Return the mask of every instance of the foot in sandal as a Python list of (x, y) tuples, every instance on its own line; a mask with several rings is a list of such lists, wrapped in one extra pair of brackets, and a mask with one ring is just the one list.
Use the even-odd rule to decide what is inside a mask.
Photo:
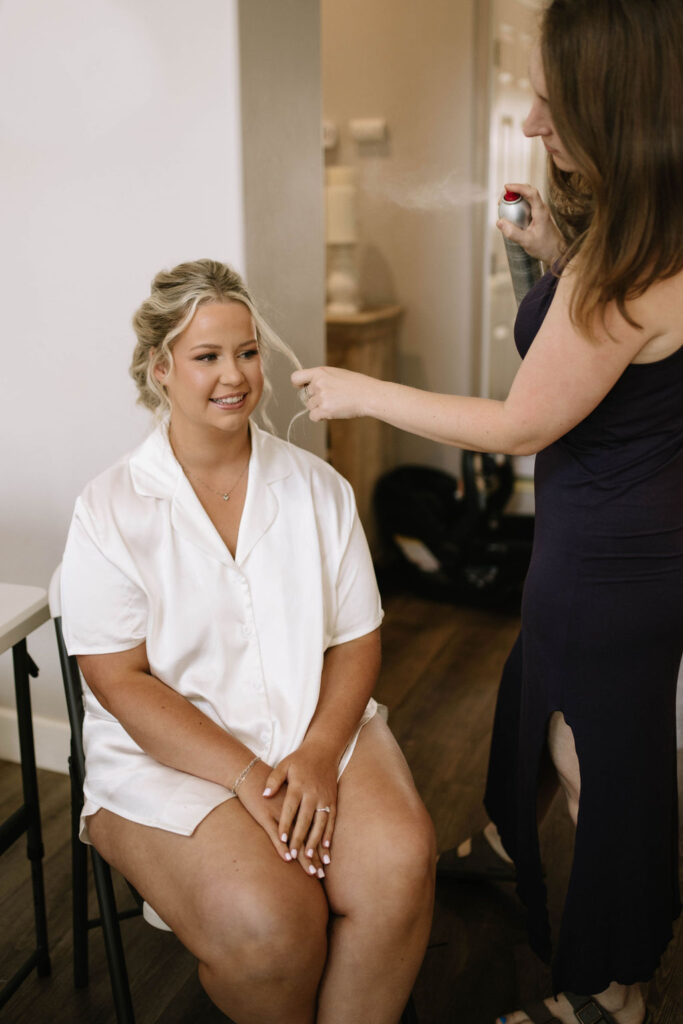
[(638, 1024), (651, 1024), (639, 986), (623, 986), (614, 984), (598, 997), (580, 996), (573, 993), (560, 994), (557, 998), (551, 997), (543, 1001), (528, 1003), (522, 1010), (499, 1017), (496, 1024), (566, 1024)]

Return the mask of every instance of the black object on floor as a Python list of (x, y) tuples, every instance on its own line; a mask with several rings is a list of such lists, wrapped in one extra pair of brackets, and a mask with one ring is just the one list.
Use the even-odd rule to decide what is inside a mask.
[(514, 487), (512, 463), (508, 456), (464, 451), (462, 455), (462, 480), (435, 468), (409, 465), (399, 467), (380, 477), (375, 490), (375, 509), (385, 559), (378, 569), (381, 577), (394, 583), (405, 585), (426, 598), (487, 606), (518, 603), (530, 558), (533, 535), (533, 517), (508, 515), (503, 512)]
[(437, 879), (455, 881), (477, 881), (516, 882), (516, 873), (514, 864), (509, 864), (495, 852), (481, 830), (471, 837), (471, 852), (465, 857), (458, 856), (456, 848), (449, 849), (441, 854), (437, 863)]

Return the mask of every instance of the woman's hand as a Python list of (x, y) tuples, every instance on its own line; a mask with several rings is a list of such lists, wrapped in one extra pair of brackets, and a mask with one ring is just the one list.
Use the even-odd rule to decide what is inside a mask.
[(562, 253), (565, 247), (564, 239), (551, 217), (549, 209), (542, 199), (537, 189), (527, 184), (510, 184), (505, 186), (506, 190), (516, 192), (526, 199), (531, 208), (531, 221), (527, 229), (522, 229), (504, 218), (498, 220), (496, 226), (507, 239), (520, 245), (531, 256), (541, 260), (548, 265), (552, 264)]
[(336, 816), (337, 784), (337, 761), (325, 747), (308, 740), (289, 756), (283, 759), (267, 778), (264, 794), (271, 800), (276, 800), (285, 782), (286, 790), (280, 814), (278, 831), (280, 840), (288, 842), (292, 858), (305, 856), (304, 864), (314, 865), (317, 857), (325, 864), (330, 864), (330, 851)]
[(376, 381), (362, 374), (338, 368), (322, 366), (310, 369), (296, 370), (291, 377), (292, 385), (303, 389), (303, 396), (312, 421), (352, 418), (367, 415), (367, 397), (368, 391)]
[[(281, 840), (280, 822), (287, 793), (288, 786), (281, 787), (279, 792), (267, 798), (263, 794), (272, 773), (270, 767), (266, 764), (260, 762), (254, 766), (238, 789), (237, 798), (254, 820), (262, 827), (269, 837), (279, 856), (290, 863), (295, 859), (286, 841)], [(316, 849), (312, 858), (305, 856), (302, 843), (297, 860), (308, 876), (323, 877), (322, 857)]]

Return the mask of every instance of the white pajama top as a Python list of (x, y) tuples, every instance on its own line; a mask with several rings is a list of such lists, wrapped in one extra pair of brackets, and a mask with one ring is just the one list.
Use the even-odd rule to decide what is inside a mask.
[[(100, 654), (130, 650), (145, 641), (151, 671), (272, 766), (300, 746), (318, 703), (325, 649), (372, 632), (381, 623), (382, 611), (372, 563), (350, 485), (322, 460), (259, 429), (252, 423), (248, 485), (234, 559), (218, 534), (172, 452), (165, 427), (160, 426), (135, 450), (89, 484), (77, 501), (67, 541), (62, 570), (62, 609), (65, 640), (69, 654)], [(86, 775), (82, 823), (101, 806), (139, 823), (189, 835), (212, 809), (231, 796), (223, 786), (163, 765), (144, 752), (84, 684)], [(339, 765), (340, 775), (352, 754), (360, 728), (377, 709), (371, 698)]]

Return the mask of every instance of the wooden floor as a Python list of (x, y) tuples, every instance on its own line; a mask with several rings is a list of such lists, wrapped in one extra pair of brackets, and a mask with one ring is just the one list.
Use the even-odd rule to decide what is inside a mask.
[[(425, 601), (397, 592), (385, 598), (384, 665), (377, 695), (390, 708), (390, 725), (406, 753), (420, 791), (435, 822), (441, 850), (456, 844), (485, 821), (481, 800), (496, 689), (501, 666), (518, 628), (516, 615)], [(431, 941), (414, 993), (420, 1024), (491, 1024), (499, 1013), (516, 1008), (521, 999), (549, 994), (548, 974), (525, 943), (524, 913), (510, 885), (440, 884)], [(53, 972), (48, 980), (30, 976), (0, 1014), (0, 1020), (13, 1024), (110, 1024), (115, 1021), (101, 937), (97, 931), (91, 934), (91, 979), (88, 989), (75, 991), (71, 979), (69, 820), (67, 777), (40, 771), (39, 779), (44, 836), (49, 933)], [(197, 981), (194, 962), (172, 935), (156, 931), (137, 918), (122, 925), (138, 1024), (215, 1024), (226, 1019), (208, 1002)], [(30, 885), (23, 841), (3, 856), (0, 866), (0, 978), (9, 976), (29, 952), (32, 923)], [(551, 914), (556, 927), (569, 868), (572, 829), (558, 800), (543, 826), (542, 841), (547, 866)], [(656, 1024), (683, 1024), (683, 927), (679, 929), (648, 995)], [(17, 766), (1, 763), (0, 768), (0, 817), (4, 818), (19, 801), (20, 780)], [(131, 902), (125, 886), (121, 885), (122, 901)]]

